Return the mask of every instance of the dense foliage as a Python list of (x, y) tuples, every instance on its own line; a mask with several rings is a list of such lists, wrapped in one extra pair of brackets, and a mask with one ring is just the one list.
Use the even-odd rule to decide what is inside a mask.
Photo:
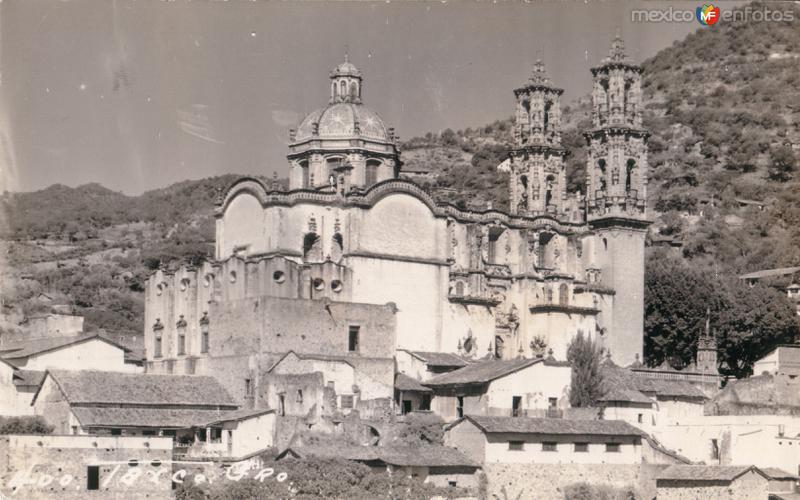
[(32, 435), (51, 434), (53, 431), (53, 427), (48, 425), (41, 416), (4, 417), (0, 416), (0, 435), (15, 434), (34, 434)]
[(595, 407), (599, 398), (603, 395), (603, 378), (601, 370), (601, 353), (594, 341), (589, 336), (585, 336), (580, 330), (573, 339), (567, 349), (567, 359), (571, 365), (570, 406), (575, 407)]
[[(196, 486), (190, 478), (176, 491), (176, 500), (234, 500), (263, 498), (309, 500), (322, 498), (363, 500), (374, 499), (414, 499), (438, 497), (448, 499), (468, 496), (468, 492), (461, 488), (439, 488), (399, 473), (374, 473), (366, 465), (342, 459), (312, 459), (303, 460), (286, 459), (272, 464), (276, 474), (261, 481), (251, 476), (237, 481), (217, 481), (210, 485), (206, 483)], [(286, 473), (286, 481), (277, 481), (277, 475), (280, 471)]]
[(574, 483), (565, 487), (564, 492), (564, 500), (635, 500), (639, 498), (636, 494), (633, 488), (615, 488), (608, 485), (584, 483)]
[(708, 312), (712, 332), (718, 343), (722, 374), (739, 377), (751, 374), (751, 364), (777, 344), (793, 342), (800, 333), (794, 307), (784, 294), (770, 287), (759, 284), (749, 287), (735, 278), (693, 268), (681, 261), (662, 254), (659, 258), (650, 260), (646, 271), (645, 298), (646, 362), (652, 366), (665, 362), (678, 369), (693, 362), (699, 335), (703, 333)]

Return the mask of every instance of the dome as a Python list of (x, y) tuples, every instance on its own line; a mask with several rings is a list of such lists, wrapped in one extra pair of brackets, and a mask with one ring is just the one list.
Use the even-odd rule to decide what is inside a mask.
[[(392, 143), (386, 126), (378, 114), (363, 105), (355, 103), (340, 103), (332, 104), (324, 108), (313, 111), (303, 119), (297, 129), (294, 142), (299, 142), (313, 138), (314, 124), (318, 123), (318, 133), (316, 138), (323, 139), (346, 139), (354, 137), (360, 137), (388, 143)], [(358, 133), (356, 129), (356, 123), (358, 127)]]
[(337, 66), (332, 73), (332, 76), (348, 76), (361, 77), (361, 72), (353, 64), (348, 61), (345, 61)]

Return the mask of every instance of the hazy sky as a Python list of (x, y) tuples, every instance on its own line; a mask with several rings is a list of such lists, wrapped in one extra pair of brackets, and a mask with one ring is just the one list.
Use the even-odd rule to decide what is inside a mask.
[(308, 112), (327, 103), (330, 70), (343, 59), (345, 49), (364, 75), (364, 101), (404, 138), (439, 130), (481, 125), (513, 114), (513, 89), (527, 80), (534, 60), (542, 58), (553, 81), (565, 89), (564, 103), (590, 90), (590, 68), (605, 56), (617, 28), (625, 36), (629, 54), (641, 61), (701, 26), (697, 23), (631, 23), (632, 8), (681, 8), (693, 10), (699, 2), (573, 2), (563, 3), (415, 2), (322, 2), (72, 0), (68, 1), (0, 0), (0, 160), (8, 189), (29, 191), (58, 182), (74, 186), (93, 181), (130, 194), (180, 181), (227, 173), (286, 175), (287, 131)]

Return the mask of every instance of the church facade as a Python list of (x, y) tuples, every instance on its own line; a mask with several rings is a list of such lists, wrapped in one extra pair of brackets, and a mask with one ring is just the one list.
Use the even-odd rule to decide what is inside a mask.
[[(216, 200), (216, 259), (198, 268), (182, 268), (173, 274), (158, 270), (147, 282), (145, 336), (149, 371), (186, 371), (191, 358), (192, 371), (251, 349), (276, 354), (293, 350), (377, 359), (393, 358), (395, 350), (459, 353), (467, 357), (529, 358), (549, 352), (558, 360), (565, 360), (567, 344), (579, 332), (592, 337), (622, 366), (642, 358), (643, 334), (644, 246), (646, 228), (647, 132), (642, 129), (641, 68), (628, 60), (621, 39), (615, 39), (609, 56), (593, 69), (593, 128), (584, 133), (589, 147), (585, 196), (568, 194), (560, 124), (560, 90), (552, 85), (538, 62), (529, 81), (514, 91), (516, 102), (513, 149), (497, 174), (509, 176), (510, 210), (469, 211), (438, 203), (418, 185), (400, 178), (402, 164), (396, 132), (362, 102), (363, 75), (347, 60), (330, 73), (330, 102), (308, 115), (289, 135), (290, 188), (286, 191), (253, 178), (241, 178)], [(390, 383), (385, 373), (371, 365), (371, 382)]]

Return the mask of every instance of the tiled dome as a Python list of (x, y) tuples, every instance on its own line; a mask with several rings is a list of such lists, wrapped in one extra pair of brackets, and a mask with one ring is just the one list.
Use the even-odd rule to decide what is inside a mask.
[[(316, 110), (307, 115), (300, 124), (295, 135), (295, 142), (303, 141), (313, 137), (314, 123), (318, 123), (318, 139), (339, 139), (355, 137), (360, 137), (385, 142), (391, 142), (387, 129), (382, 119), (372, 110), (360, 104), (340, 102), (328, 105), (327, 107)], [(356, 132), (356, 122), (358, 126), (358, 132)]]

